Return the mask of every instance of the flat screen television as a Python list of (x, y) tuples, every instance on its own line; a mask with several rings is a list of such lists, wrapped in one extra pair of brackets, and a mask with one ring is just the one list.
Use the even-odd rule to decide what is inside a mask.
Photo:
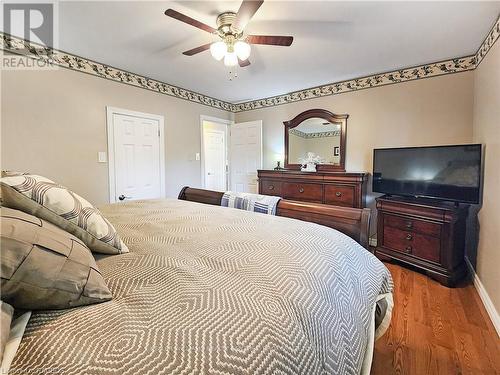
[(442, 200), (478, 204), (480, 197), (481, 173), (481, 144), (475, 144), (464, 145), (374, 149), (373, 182), (372, 191), (392, 195), (433, 198)]

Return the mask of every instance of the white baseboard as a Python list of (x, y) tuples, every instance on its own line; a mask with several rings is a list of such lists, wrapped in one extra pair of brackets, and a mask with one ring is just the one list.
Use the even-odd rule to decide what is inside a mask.
[(468, 258), (466, 258), (466, 263), (473, 278), (473, 282), (476, 289), (490, 318), (496, 330), (498, 336), (500, 337), (500, 318), (499, 314), (496, 309), (481, 281), (477, 275)]

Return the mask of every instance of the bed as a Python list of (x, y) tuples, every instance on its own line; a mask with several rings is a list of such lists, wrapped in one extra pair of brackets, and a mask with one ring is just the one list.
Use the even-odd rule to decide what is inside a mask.
[[(121, 203), (101, 207), (101, 211), (117, 229), (131, 252), (119, 255), (95, 255), (99, 267), (113, 295), (109, 302), (71, 309), (33, 312), (11, 369), (12, 373), (109, 374), (369, 374), (374, 339), (388, 322), (392, 303), (392, 280), (385, 266), (351, 237), (325, 226), (284, 217), (267, 215), (183, 200), (164, 199)], [(386, 307), (377, 333), (374, 315), (382, 300)]]

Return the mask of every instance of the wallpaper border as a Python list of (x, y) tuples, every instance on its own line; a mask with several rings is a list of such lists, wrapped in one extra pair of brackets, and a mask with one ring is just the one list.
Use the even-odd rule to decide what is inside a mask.
[[(6, 33), (0, 32), (2, 39), (1, 49), (17, 55), (28, 57), (35, 60), (45, 60), (57, 66), (103, 78), (137, 87), (200, 104), (232, 112), (234, 111), (234, 104), (160, 81), (101, 63), (76, 55), (52, 48), (44, 48), (40, 45)], [(25, 53), (26, 49), (30, 52)]]
[(499, 16), (481, 45), (475, 55), (476, 59), (476, 67), (478, 66), (498, 39), (500, 35), (500, 14)]
[(295, 91), (285, 94), (236, 104), (235, 113), (270, 107), (287, 104), (299, 101), (366, 89), (415, 80), (468, 71), (475, 69), (475, 55), (468, 56), (407, 68), (372, 75), (328, 84), (306, 89)]
[(421, 79), (474, 70), (481, 62), (498, 39), (500, 35), (500, 16), (499, 16), (475, 54), (432, 63), (415, 66), (327, 84), (270, 97), (234, 104), (160, 81), (136, 74), (56, 49), (44, 49), (42, 54), (35, 43), (1, 32), (2, 42), (0, 49), (15, 53), (20, 50), (29, 50), (29, 54), (21, 54), (36, 60), (49, 60), (57, 66), (141, 88), (215, 108), (235, 113), (270, 107), (327, 96)]
[(261, 99), (254, 100), (236, 104), (235, 112), (241, 112), (286, 104), (320, 97), (333, 95), (370, 88), (411, 81), (421, 79), (474, 70), (480, 63), (498, 39), (500, 35), (500, 14), (485, 38), (474, 55), (467, 56), (401, 69), (333, 83), (295, 91), (289, 93)]

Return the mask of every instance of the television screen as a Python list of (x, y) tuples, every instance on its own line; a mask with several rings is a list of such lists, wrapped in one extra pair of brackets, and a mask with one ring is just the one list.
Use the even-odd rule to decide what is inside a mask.
[(481, 165), (481, 144), (476, 144), (468, 145), (421, 147), (381, 149), (374, 149), (373, 178), (373, 191), (386, 194), (419, 197), (424, 197), (478, 204), (480, 197)]

